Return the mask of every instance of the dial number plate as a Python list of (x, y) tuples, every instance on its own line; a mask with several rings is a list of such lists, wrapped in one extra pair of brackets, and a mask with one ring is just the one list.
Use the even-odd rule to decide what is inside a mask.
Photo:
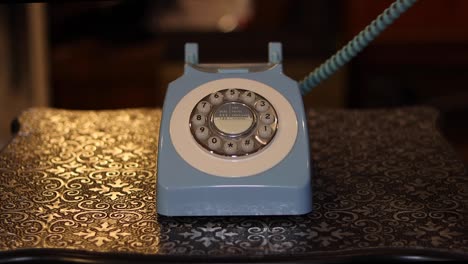
[(260, 95), (248, 90), (242, 89), (224, 89), (208, 95), (201, 99), (192, 110), (190, 117), (189, 124), (191, 132), (198, 144), (209, 152), (218, 155), (234, 157), (251, 155), (260, 151), (272, 141), (275, 135), (278, 125), (278, 118), (274, 108), (271, 106), (270, 102)]

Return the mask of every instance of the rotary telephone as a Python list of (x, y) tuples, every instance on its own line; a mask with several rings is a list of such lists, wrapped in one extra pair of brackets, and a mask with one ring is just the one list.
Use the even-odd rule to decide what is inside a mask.
[(282, 49), (280, 43), (269, 43), (269, 59), (267, 63), (247, 64), (199, 64), (198, 59), (198, 46), (194, 42), (185, 45), (185, 67), (183, 76), (169, 84), (164, 103), (159, 139), (157, 174), (157, 209), (159, 214), (169, 216), (256, 215), (295, 215), (309, 213), (312, 209), (311, 165), (309, 155), (309, 145), (306, 116), (301, 95), (308, 92), (350, 60), (405, 11), (414, 4), (417, 0), (397, 0), (366, 28), (333, 56), (299, 83), (284, 75), (282, 69)]
[(251, 215), (304, 214), (312, 210), (311, 173), (307, 127), (301, 93), (296, 82), (283, 74), (281, 62), (282, 54), (280, 43), (269, 43), (269, 62), (261, 64), (198, 64), (198, 44), (190, 43), (185, 45), (185, 56), (186, 60), (184, 74), (169, 85), (165, 100), (161, 125), (158, 162), (158, 213), (171, 216), (194, 215)]

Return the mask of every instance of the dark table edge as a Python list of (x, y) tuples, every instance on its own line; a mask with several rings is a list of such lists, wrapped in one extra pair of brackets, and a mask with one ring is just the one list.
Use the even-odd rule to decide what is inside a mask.
[(0, 264), (7, 263), (88, 263), (92, 264), (111, 263), (178, 263), (182, 262), (189, 263), (255, 263), (259, 262), (264, 263), (328, 263), (381, 262), (385, 263), (404, 262), (437, 261), (468, 261), (468, 252), (450, 252), (439, 250), (398, 248), (374, 248), (372, 249), (365, 249), (355, 250), (307, 253), (303, 254), (299, 253), (293, 255), (283, 254), (277, 254), (265, 256), (238, 256), (234, 255), (224, 256), (205, 256), (191, 255), (187, 256), (167, 255), (153, 255), (118, 252), (107, 252), (107, 253), (65, 249), (22, 249), (0, 252)]

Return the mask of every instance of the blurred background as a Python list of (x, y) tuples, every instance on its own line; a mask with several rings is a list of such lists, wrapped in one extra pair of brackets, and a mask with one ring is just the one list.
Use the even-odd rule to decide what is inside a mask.
[[(53, 2), (22, 4), (0, 4), (0, 147), (6, 144), (10, 137), (10, 123), (21, 111), (33, 106), (38, 106), (74, 109), (112, 109), (134, 107), (161, 107), (167, 84), (183, 73), (183, 46), (185, 42), (199, 42), (201, 63), (220, 62), (267, 62), (267, 42), (278, 41), (283, 43), (285, 73), (293, 79), (300, 80), (361, 30), (393, 1), (352, 0), (294, 0), (179, 0), (137, 1), (121, 1)], [(419, 2), (353, 61), (305, 97), (306, 108), (375, 108), (420, 105), (433, 106), (441, 111), (441, 130), (463, 159), (468, 163), (468, 28), (466, 20), (467, 0), (425, 0)]]

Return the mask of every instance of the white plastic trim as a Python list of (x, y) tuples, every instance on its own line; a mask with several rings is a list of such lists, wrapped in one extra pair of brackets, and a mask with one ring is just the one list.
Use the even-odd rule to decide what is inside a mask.
[[(170, 120), (170, 135), (173, 146), (179, 155), (189, 164), (193, 167), (205, 173), (216, 176), (229, 177), (241, 177), (252, 176), (263, 172), (271, 168), (280, 162), (286, 157), (293, 147), (297, 137), (298, 127), (297, 117), (292, 107), (285, 97), (271, 87), (263, 83), (247, 79), (237, 78), (226, 78), (205, 83), (199, 86), (184, 96), (176, 106)], [(278, 117), (278, 127), (275, 135), (271, 142), (263, 149), (257, 153), (251, 155), (233, 158), (229, 157), (222, 157), (211, 154), (197, 143), (190, 131), (189, 124), (191, 111), (196, 104), (203, 98), (209, 94), (223, 89), (236, 88), (250, 90), (262, 96), (270, 102), (275, 109)]]

